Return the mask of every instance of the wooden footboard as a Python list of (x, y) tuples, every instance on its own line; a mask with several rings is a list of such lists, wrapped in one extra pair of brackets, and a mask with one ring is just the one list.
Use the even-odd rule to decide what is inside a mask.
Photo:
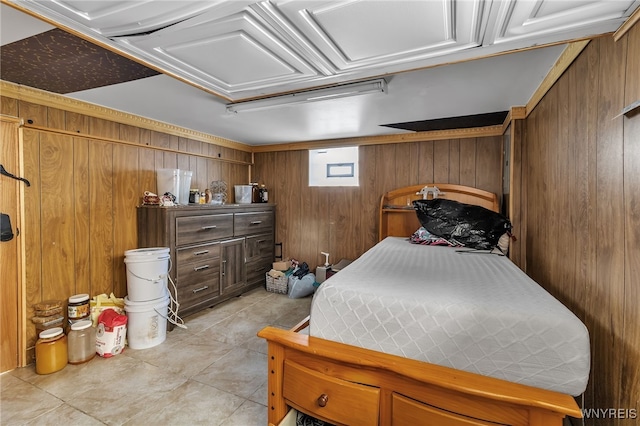
[[(267, 326), (257, 334), (268, 341), (268, 422), (277, 425), (285, 416), (291, 407), (333, 424), (360, 425), (492, 425), (498, 424), (544, 426), (562, 426), (564, 416), (581, 417), (581, 412), (571, 396), (387, 354), (313, 337), (297, 332)], [(305, 325), (302, 321), (295, 329), (297, 331)]]

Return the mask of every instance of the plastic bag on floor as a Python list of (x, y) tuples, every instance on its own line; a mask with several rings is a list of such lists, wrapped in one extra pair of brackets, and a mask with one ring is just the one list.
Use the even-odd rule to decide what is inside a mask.
[(289, 290), (289, 298), (295, 299), (298, 298), (303, 298), (310, 295), (314, 292), (316, 287), (314, 286), (315, 280), (315, 276), (313, 273), (309, 273), (300, 278), (294, 275), (289, 276), (289, 280), (288, 284)]

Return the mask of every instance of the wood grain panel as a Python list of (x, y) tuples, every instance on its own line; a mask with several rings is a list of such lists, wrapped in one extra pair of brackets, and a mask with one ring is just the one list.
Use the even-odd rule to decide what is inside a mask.
[(522, 167), (523, 161), (522, 153), (523, 149), (524, 129), (524, 121), (519, 119), (511, 121), (510, 178), (509, 176), (510, 187), (508, 215), (512, 223), (512, 235), (516, 238), (510, 242), (509, 256), (512, 261), (523, 270), (526, 270), (525, 255), (523, 242), (525, 239), (524, 224), (526, 220), (525, 212), (523, 208), (525, 204), (525, 199), (523, 191)]
[[(522, 220), (526, 226), (526, 272), (574, 311), (584, 322), (590, 332), (592, 365), (590, 381), (584, 395), (584, 407), (588, 409), (638, 409), (640, 358), (640, 321), (637, 302), (640, 298), (638, 233), (640, 180), (640, 114), (615, 118), (622, 108), (640, 97), (640, 29), (635, 28), (617, 42), (605, 37), (593, 40), (527, 118), (522, 153)], [(638, 419), (609, 417), (605, 420), (585, 419), (585, 424), (633, 425)]]
[[(138, 180), (139, 186), (138, 188), (140, 198), (141, 197), (146, 190), (157, 194), (157, 178), (155, 170), (153, 166), (154, 164), (155, 153), (153, 149), (149, 148), (140, 148), (138, 156)], [(149, 146), (150, 142), (151, 132), (147, 130), (141, 129), (140, 134), (140, 144), (144, 146)], [(139, 198), (137, 203), (141, 203), (142, 200)]]
[(470, 139), (462, 139), (459, 143), (460, 151), (459, 172), (460, 174), (459, 183), (460, 185), (475, 187), (476, 167), (476, 141), (474, 137)]
[(376, 167), (376, 190), (379, 196), (397, 187), (396, 182), (396, 168), (397, 166), (395, 153), (395, 145), (379, 145), (375, 147), (376, 151), (375, 163)]
[(118, 297), (124, 297), (127, 293), (126, 269), (124, 262), (124, 251), (137, 248), (137, 234), (129, 231), (137, 228), (136, 213), (136, 207), (139, 203), (140, 196), (138, 180), (138, 148), (122, 145), (113, 145), (113, 233), (114, 237), (113, 293)]
[[(475, 187), (481, 188), (497, 194), (502, 194), (502, 180), (495, 180), (496, 170), (501, 169), (502, 165), (502, 137), (496, 136), (476, 140), (476, 170)], [(499, 199), (503, 198), (500, 195)], [(498, 173), (502, 176), (501, 172)]]
[[(2, 343), (0, 350), (0, 373), (12, 370), (20, 365), (20, 357), (19, 342), (23, 337), (19, 327), (19, 318), (22, 303), (21, 278), (22, 268), (21, 264), (22, 240), (19, 231), (22, 227), (20, 222), (19, 185), (25, 184), (3, 176), (0, 180), (0, 203), (2, 213), (9, 216), (13, 238), (0, 244), (0, 263), (2, 267), (2, 286), (0, 290), (0, 335)], [(19, 162), (19, 149), (18, 122), (4, 119), (0, 116), (0, 138), (2, 142), (0, 146), (0, 157), (6, 170), (13, 174), (20, 175)]]
[(44, 299), (53, 299), (65, 294), (69, 284), (74, 282), (74, 237), (73, 221), (68, 220), (73, 214), (73, 192), (69, 190), (73, 185), (73, 169), (70, 161), (73, 157), (73, 146), (64, 142), (64, 138), (53, 134), (42, 134), (40, 147), (41, 209), (42, 243), (42, 265), (43, 279), (42, 295)]
[(411, 160), (407, 161), (407, 159), (415, 159), (418, 153), (418, 143), (408, 143), (404, 144), (395, 144), (396, 151), (395, 156), (396, 162), (395, 166), (396, 172), (396, 186), (399, 187), (408, 186), (417, 179), (418, 173), (418, 166), (417, 162)]
[(141, 129), (131, 125), (119, 124), (119, 134), (118, 139), (124, 141), (132, 142), (137, 143), (142, 143), (140, 137)]
[[(617, 118), (623, 120), (624, 142), (624, 172), (625, 226), (625, 253), (624, 324), (623, 335), (625, 339), (620, 356), (622, 362), (619, 407), (638, 407), (640, 402), (640, 345), (640, 273), (640, 114), (637, 110), (633, 115)], [(628, 37), (625, 93), (624, 106), (628, 105), (640, 99), (640, 25), (636, 24), (633, 29), (624, 37)]]
[(91, 291), (92, 295), (104, 293), (109, 294), (114, 290), (114, 275), (113, 271), (114, 253), (114, 239), (113, 235), (114, 227), (113, 210), (114, 206), (113, 169), (113, 144), (91, 140), (89, 147), (89, 162), (90, 166), (89, 175), (90, 211), (90, 267)]
[[(435, 182), (434, 177), (434, 141), (427, 141), (425, 142), (421, 142), (419, 146), (418, 163), (418, 182)], [(380, 193), (381, 197), (384, 192)]]
[(64, 129), (70, 131), (78, 133), (87, 134), (89, 133), (89, 128), (88, 117), (84, 115), (70, 112), (66, 111), (65, 116), (66, 120)]
[(47, 107), (40, 105), (24, 101), (19, 101), (19, 116), (24, 119), (25, 124), (26, 123), (44, 126), (48, 125), (47, 124)]
[[(24, 264), (29, 266), (25, 269), (25, 287), (26, 319), (33, 316), (33, 304), (43, 300), (42, 253), (42, 244), (41, 201), (40, 197), (41, 191), (40, 166), (40, 135), (37, 131), (23, 130), (23, 150), (24, 176), (30, 181), (31, 185), (24, 193), (24, 203), (25, 207), (24, 227), (22, 231), (25, 248), (25, 255)], [(25, 331), (27, 347), (33, 347), (36, 339), (36, 331), (34, 326), (27, 326)], [(33, 352), (30, 352), (28, 362), (33, 361)], [(65, 295), (57, 295), (56, 299), (63, 299)]]
[(49, 107), (47, 110), (47, 126), (51, 128), (60, 129), (65, 129), (66, 125), (66, 116), (65, 111), (58, 109)]
[(451, 139), (450, 142), (450, 147), (449, 154), (450, 158), (449, 163), (449, 183), (454, 184), (459, 184), (460, 180), (460, 139)]
[(119, 124), (115, 122), (107, 120), (94, 117), (89, 117), (89, 124), (90, 134), (93, 136), (97, 136), (114, 139), (118, 140), (119, 134)]
[(71, 294), (91, 294), (90, 252), (91, 248), (90, 227), (91, 198), (89, 188), (89, 140), (82, 138), (73, 138), (72, 142), (73, 148), (73, 163), (74, 213), (73, 217), (74, 225), (75, 253), (74, 259), (75, 271), (74, 287), (67, 289)]
[[(374, 245), (377, 241), (378, 232), (377, 225), (373, 227), (368, 224), (370, 218), (377, 217), (379, 200), (381, 196), (376, 190), (376, 170), (375, 149), (371, 146), (363, 146), (359, 148), (360, 189), (360, 203), (356, 207), (360, 209), (359, 214), (362, 221), (361, 229), (358, 236), (359, 240), (358, 251), (363, 252)], [(416, 175), (420, 174), (421, 161), (413, 161), (416, 165)], [(420, 143), (416, 147), (415, 159), (419, 159)]]
[[(177, 154), (177, 168), (184, 170), (192, 171), (190, 168), (190, 156), (186, 154)], [(188, 146), (188, 140), (185, 138), (178, 138), (178, 149), (181, 151), (187, 152)], [(193, 181), (193, 175), (192, 178)]]
[[(613, 330), (622, 329), (623, 323), (622, 307), (624, 298), (624, 247), (614, 235), (624, 235), (625, 227), (624, 223), (623, 174), (622, 168), (624, 151), (622, 127), (619, 123), (611, 119), (620, 112), (624, 103), (624, 58), (626, 54), (626, 38), (616, 43), (599, 42), (600, 63), (599, 76), (597, 136), (597, 213), (598, 223), (596, 229), (598, 252), (597, 287), (599, 309), (594, 312), (600, 324), (607, 324)], [(612, 407), (616, 407), (621, 398), (619, 385), (621, 380), (621, 360), (618, 354), (623, 348), (615, 333), (600, 333), (595, 342), (595, 350), (598, 355), (599, 364), (608, 367), (595, 370), (596, 400)]]
[[(450, 140), (441, 140), (439, 141), (434, 141), (434, 161), (433, 165), (434, 173), (434, 182), (448, 182), (450, 173)], [(399, 188), (405, 185), (396, 185), (395, 188)]]
[(13, 117), (18, 117), (18, 100), (10, 98), (4, 96), (0, 96), (0, 114), (2, 114)]

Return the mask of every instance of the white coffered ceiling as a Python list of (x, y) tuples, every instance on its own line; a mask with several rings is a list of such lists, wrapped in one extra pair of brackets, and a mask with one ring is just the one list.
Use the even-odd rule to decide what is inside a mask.
[[(166, 74), (132, 82), (74, 93), (70, 96), (250, 144), (273, 143), (395, 133), (380, 125), (496, 111), (526, 103), (561, 52), (563, 45), (501, 55), (506, 52), (559, 43), (615, 31), (640, 4), (639, 0), (516, 0), (380, 0), (162, 1), (66, 1), (2, 0), (39, 15), (106, 47), (142, 62)], [(322, 102), (291, 108), (283, 108), (229, 117), (224, 107), (226, 103), (383, 76), (388, 80), (388, 94)], [(3, 28), (7, 10), (3, 5)], [(164, 99), (165, 111), (157, 106)]]

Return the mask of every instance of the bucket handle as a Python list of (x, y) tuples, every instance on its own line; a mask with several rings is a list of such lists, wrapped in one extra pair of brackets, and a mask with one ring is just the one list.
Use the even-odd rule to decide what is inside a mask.
[(141, 280), (152, 282), (155, 282), (161, 280), (165, 278), (169, 278), (170, 280), (169, 273), (172, 268), (172, 261), (170, 256), (169, 256), (165, 258), (160, 258), (156, 260), (164, 260), (168, 259), (169, 261), (169, 265), (167, 274), (163, 274), (158, 276), (157, 278), (153, 278), (149, 279), (149, 278), (142, 277), (138, 275), (132, 271), (129, 270), (129, 273), (133, 275), (135, 277)]

